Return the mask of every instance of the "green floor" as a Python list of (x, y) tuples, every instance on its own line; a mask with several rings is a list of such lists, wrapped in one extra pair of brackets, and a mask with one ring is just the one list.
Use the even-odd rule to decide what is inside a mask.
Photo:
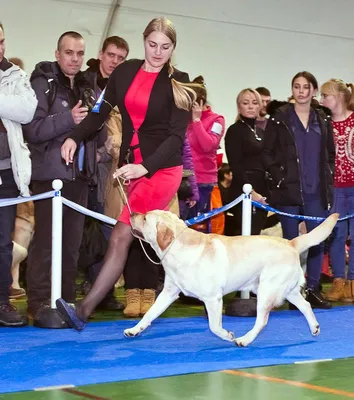
[(352, 378), (354, 367), (354, 359), (346, 359), (329, 362), (248, 369), (234, 371), (241, 374), (240, 376), (228, 372), (217, 372), (201, 374), (194, 374), (163, 378), (87, 386), (70, 389), (0, 395), (0, 399), (7, 400), (61, 400), (86, 398), (90, 399), (145, 400), (179, 400), (183, 399), (198, 400), (228, 400), (232, 399), (243, 400), (255, 399), (266, 400), (285, 399), (289, 400), (306, 399), (315, 399), (322, 400), (354, 398), (354, 382)]
[[(224, 400), (230, 400), (259, 399), (263, 400), (284, 399), (290, 400), (295, 399), (339, 399), (354, 398), (354, 382), (352, 378), (354, 369), (354, 358), (326, 362), (269, 367), (176, 376), (172, 377), (95, 385), (56, 390), (36, 392), (25, 392), (0, 395), (0, 400), (19, 400), (23, 399), (48, 400), (86, 399), (149, 400)], [(204, 314), (203, 307), (183, 304), (177, 301), (163, 314), (167, 317), (196, 316)], [(122, 318), (122, 314), (114, 312), (99, 312), (94, 315), (94, 321), (110, 320)], [(14, 303), (20, 310), (25, 311), (25, 300), (19, 300)], [(121, 289), (116, 293), (121, 300), (124, 294)]]

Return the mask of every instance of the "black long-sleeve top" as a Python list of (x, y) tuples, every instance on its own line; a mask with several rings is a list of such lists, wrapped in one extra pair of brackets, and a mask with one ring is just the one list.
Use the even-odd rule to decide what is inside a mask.
[(234, 198), (238, 196), (242, 193), (242, 188), (245, 183), (250, 183), (256, 191), (262, 194), (265, 188), (265, 169), (262, 160), (262, 156), (264, 145), (264, 133), (262, 129), (256, 127), (256, 120), (243, 117), (228, 128), (225, 138), (225, 148), (228, 161), (233, 175), (232, 182), (230, 189), (230, 195)]

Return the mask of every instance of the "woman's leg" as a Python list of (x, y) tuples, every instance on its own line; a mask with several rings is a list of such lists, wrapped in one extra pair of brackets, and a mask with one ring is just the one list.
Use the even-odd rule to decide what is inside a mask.
[(87, 320), (96, 307), (103, 299), (121, 275), (123, 272), (130, 246), (133, 240), (130, 226), (122, 222), (118, 221), (112, 231), (112, 232), (102, 268), (97, 278), (90, 291), (87, 295), (77, 307), (77, 314), (80, 319)]
[[(348, 235), (348, 221), (339, 221), (333, 230), (333, 231), (330, 243), (330, 249), (329, 249), (332, 268), (334, 278), (345, 278), (345, 246)], [(348, 214), (346, 213), (350, 214), (350, 210), (348, 209), (347, 200), (345, 194), (345, 188), (334, 188), (334, 203), (331, 212), (339, 213), (341, 218)]]
[[(349, 263), (347, 279), (350, 280), (354, 280), (354, 218), (350, 218), (349, 221), (349, 230), (350, 240), (349, 259)], [(354, 213), (354, 188), (352, 187), (350, 188), (346, 188), (347, 190), (347, 214), (350, 215)]]
[(251, 234), (254, 235), (260, 235), (262, 228), (263, 230), (266, 222), (268, 212), (262, 209), (260, 209), (256, 208), (255, 212), (252, 215), (251, 230)]
[[(279, 218), (281, 223), (283, 234), (283, 238), (288, 239), (286, 240), (291, 240), (298, 236), (299, 236), (299, 221), (296, 219), (281, 215), (279, 215)], [(300, 207), (298, 206), (277, 206), (279, 207), (275, 207), (280, 211), (290, 214), (294, 215), (298, 215), (300, 212)]]

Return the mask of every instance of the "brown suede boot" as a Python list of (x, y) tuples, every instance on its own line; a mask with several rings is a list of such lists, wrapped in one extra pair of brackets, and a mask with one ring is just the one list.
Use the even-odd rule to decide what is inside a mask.
[(141, 305), (140, 315), (145, 315), (146, 313), (151, 307), (154, 304), (155, 300), (155, 290), (151, 289), (142, 289), (141, 292), (141, 298), (142, 296)]
[(124, 310), (123, 309), (123, 314), (127, 317), (138, 317), (140, 316), (141, 304), (141, 290), (139, 289), (129, 289), (125, 291), (126, 301), (126, 306)]
[(335, 278), (333, 281), (332, 285), (329, 290), (328, 290), (324, 296), (326, 300), (333, 302), (340, 301), (342, 298), (344, 294), (345, 283), (345, 279), (341, 278)]
[(354, 280), (347, 280), (345, 284), (344, 292), (342, 297), (340, 300), (344, 302), (351, 303), (353, 303), (354, 301)]

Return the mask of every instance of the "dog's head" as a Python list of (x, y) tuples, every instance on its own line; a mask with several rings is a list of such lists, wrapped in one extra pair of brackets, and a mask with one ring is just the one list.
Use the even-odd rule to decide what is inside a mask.
[(167, 211), (155, 210), (144, 214), (133, 213), (130, 218), (132, 228), (132, 232), (134, 236), (148, 242), (153, 247), (156, 252), (160, 253), (165, 251), (186, 227), (185, 223), (174, 214)]

